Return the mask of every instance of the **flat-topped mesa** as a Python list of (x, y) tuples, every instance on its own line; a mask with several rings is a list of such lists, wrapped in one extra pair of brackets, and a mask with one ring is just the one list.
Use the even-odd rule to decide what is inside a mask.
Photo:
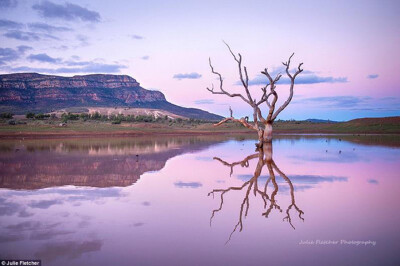
[(67, 88), (71, 87), (78, 88), (96, 88), (100, 87), (105, 88), (120, 88), (139, 87), (140, 85), (136, 80), (129, 76), (125, 75), (108, 75), (102, 74), (82, 75), (78, 75), (71, 77), (65, 77), (50, 75), (43, 75), (35, 73), (18, 73), (16, 74), (0, 75), (0, 88), (15, 88), (16, 84), (20, 88), (34, 88), (38, 89), (53, 88)]
[(50, 75), (43, 75), (35, 73), (18, 73), (12, 74), (0, 75), (0, 103), (6, 104), (11, 102), (18, 103), (35, 103), (39, 105), (45, 105), (47, 100), (55, 100), (59, 103), (63, 101), (78, 101), (82, 103), (91, 103), (109, 106), (112, 102), (117, 105), (128, 105), (132, 103), (140, 103), (149, 102), (166, 101), (165, 96), (160, 92), (143, 89), (137, 81), (131, 77), (126, 75), (113, 75), (103, 74), (81, 75), (70, 77), (65, 77)]
[(95, 74), (85, 75), (78, 75), (71, 77), (67, 77), (52, 75), (43, 75), (36, 73), (16, 73), (0, 75), (0, 112), (11, 112), (15, 114), (25, 114), (28, 112), (51, 112), (57, 110), (73, 107), (100, 107), (113, 108), (117, 107), (128, 108), (143, 108), (164, 110), (176, 115), (188, 118), (214, 120), (219, 120), (223, 117), (198, 109), (181, 107), (168, 102), (162, 92), (142, 88), (139, 83), (132, 77), (125, 75)]

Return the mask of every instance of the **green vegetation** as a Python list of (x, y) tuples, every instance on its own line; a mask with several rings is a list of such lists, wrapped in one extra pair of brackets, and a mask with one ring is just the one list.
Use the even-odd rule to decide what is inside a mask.
[[(90, 114), (86, 113), (77, 114), (71, 113), (65, 113), (58, 117), (53, 114), (39, 114), (29, 113), (25, 115), (29, 119), (18, 118), (9, 120), (4, 119), (0, 121), (0, 135), (29, 134), (83, 134), (87, 135), (94, 134), (105, 134), (118, 132), (118, 134), (201, 134), (241, 133), (257, 135), (254, 130), (250, 130), (237, 123), (229, 122), (223, 124), (217, 127), (213, 126), (214, 122), (194, 119), (172, 119), (167, 116), (159, 117), (139, 115), (138, 116), (128, 115), (114, 115), (108, 116), (97, 113)], [(400, 134), (400, 117), (359, 119), (346, 122), (326, 123), (320, 123), (309, 121), (284, 121), (280, 120), (275, 123), (275, 133), (296, 134), (350, 134), (354, 135), (373, 134)]]
[(318, 123), (307, 121), (277, 121), (274, 126), (277, 133), (281, 132), (288, 133), (327, 133), (350, 134), (400, 134), (400, 117), (390, 117), (388, 118), (373, 118), (357, 119), (346, 122), (322, 123)]
[(11, 119), (13, 118), (14, 114), (7, 112), (3, 113), (0, 113), (0, 119)]
[[(121, 124), (122, 122), (135, 123), (139, 123), (143, 122), (148, 123), (162, 123), (185, 124), (194, 124), (209, 123), (209, 121), (193, 119), (188, 119), (190, 120), (179, 118), (175, 119), (171, 119), (167, 116), (161, 117), (156, 117), (152, 115), (136, 115), (138, 116), (130, 115), (124, 115), (122, 114), (106, 116), (96, 112), (92, 114), (84, 113), (79, 114), (69, 113), (64, 113), (60, 116), (63, 123), (67, 123), (68, 121), (79, 120), (86, 121), (90, 120), (97, 121), (110, 122), (113, 124)], [(29, 117), (27, 113), (27, 118), (35, 118), (37, 119), (37, 115), (33, 114), (34, 113), (29, 113)]]
[(29, 119), (31, 119), (35, 117), (35, 113), (29, 112), (26, 114), (26, 118)]
[(69, 120), (77, 120), (81, 117), (80, 116), (79, 114), (66, 113), (63, 113), (61, 116), (61, 120), (64, 124), (65, 123)]
[(46, 119), (50, 118), (52, 116), (49, 114), (45, 114), (41, 113), (37, 114), (30, 112), (26, 114), (26, 118), (31, 119), (43, 120)]
[(38, 120), (43, 120), (51, 117), (50, 116), (49, 114), (45, 114), (39, 113), (41, 114), (37, 114), (33, 117)]

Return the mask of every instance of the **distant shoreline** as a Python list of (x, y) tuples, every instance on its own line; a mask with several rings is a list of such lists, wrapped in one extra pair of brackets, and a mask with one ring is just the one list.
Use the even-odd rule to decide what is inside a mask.
[[(184, 120), (163, 121), (159, 122), (128, 122), (120, 121), (116, 124), (111, 121), (76, 120), (63, 123), (58, 119), (49, 119), (45, 120), (31, 119), (26, 119), (16, 120), (12, 125), (3, 119), (3, 121), (0, 125), (0, 139), (21, 138), (79, 138), (102, 137), (126, 137), (149, 136), (184, 136), (188, 135), (192, 136), (215, 135), (242, 135), (257, 136), (256, 131), (245, 128), (239, 124), (235, 123), (226, 123), (216, 127), (210, 122), (204, 122)], [(400, 117), (393, 117), (389, 118), (371, 118), (359, 119), (346, 122), (330, 123), (317, 123), (302, 121), (278, 121), (274, 123), (274, 134), (308, 135), (312, 134), (317, 135), (329, 134), (340, 135), (391, 135), (400, 136)]]
[(255, 132), (198, 132), (194, 131), (170, 132), (131, 132), (133, 131), (99, 132), (94, 131), (80, 132), (76, 131), (76, 132), (67, 131), (65, 132), (9, 132), (5, 133), (0, 131), (0, 139), (9, 139), (24, 138), (35, 139), (58, 138), (80, 138), (103, 137), (138, 137), (163, 136), (161, 137), (170, 136), (199, 136), (228, 135), (256, 135)]
[[(187, 130), (166, 132), (133, 130), (129, 131), (74, 131), (66, 129), (62, 131), (53, 132), (49, 131), (43, 131), (39, 132), (29, 131), (22, 132), (18, 131), (10, 132), (2, 132), (0, 128), (0, 140), (15, 139), (53, 139), (76, 138), (96, 138), (119, 137), (152, 137), (199, 136), (233, 136), (244, 135), (247, 137), (258, 137), (255, 131), (242, 130), (228, 131), (193, 131)], [(293, 132), (276, 130), (273, 135), (280, 136), (358, 136), (378, 136), (382, 135), (389, 136), (400, 137), (400, 133), (388, 133), (374, 132), (364, 133), (366, 132), (358, 133), (330, 132)]]

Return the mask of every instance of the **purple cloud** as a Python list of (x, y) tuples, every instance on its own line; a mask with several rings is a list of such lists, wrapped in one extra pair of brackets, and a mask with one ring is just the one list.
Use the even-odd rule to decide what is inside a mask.
[(377, 74), (371, 74), (366, 77), (369, 79), (375, 79), (379, 77), (379, 75)]
[[(326, 77), (319, 76), (315, 74), (308, 74), (304, 75), (302, 72), (300, 75), (296, 77), (295, 84), (308, 84), (329, 83), (344, 83), (348, 82), (347, 77), (334, 77), (330, 76)], [(265, 85), (269, 83), (268, 78), (264, 75), (259, 75), (254, 78), (255, 79), (249, 80), (249, 85)], [(288, 77), (282, 76), (278, 82), (277, 84), (290, 84), (290, 80)], [(241, 85), (241, 82), (237, 82), (237, 85)], [(277, 75), (275, 75), (270, 74), (274, 77)]]
[(21, 29), (24, 25), (21, 23), (9, 20), (1, 19), (0, 20), (0, 28), (3, 28), (8, 30), (13, 29)]
[(176, 74), (172, 77), (175, 79), (181, 80), (182, 79), (197, 79), (201, 78), (202, 75), (195, 72), (191, 72), (193, 73), (187, 73), (183, 74), (179, 73), (180, 74)]
[(30, 61), (34, 61), (50, 63), (56, 64), (61, 63), (62, 60), (59, 58), (54, 58), (44, 53), (40, 53), (42, 54), (32, 54), (27, 57)]
[(14, 8), (18, 5), (18, 1), (16, 0), (1, 0), (0, 3), (0, 8)]
[(49, 24), (43, 23), (29, 23), (28, 25), (31, 30), (36, 31), (40, 31), (50, 33), (55, 32), (59, 32), (72, 31), (72, 29), (67, 27), (58, 26), (54, 26)]
[(77, 5), (66, 2), (64, 5), (60, 4), (53, 3), (49, 1), (44, 1), (40, 3), (33, 5), (32, 8), (38, 12), (42, 17), (47, 18), (57, 18), (67, 20), (77, 20), (93, 22), (99, 22), (101, 17), (99, 13)]
[(131, 35), (132, 39), (140, 40), (144, 39), (144, 37), (139, 35)]

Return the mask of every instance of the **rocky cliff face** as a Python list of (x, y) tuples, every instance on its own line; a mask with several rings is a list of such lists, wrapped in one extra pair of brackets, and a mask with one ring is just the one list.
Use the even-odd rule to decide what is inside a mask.
[(134, 79), (125, 75), (105, 75), (101, 74), (95, 75), (90, 75), (66, 77), (46, 75), (42, 75), (35, 73), (17, 73), (15, 74), (1, 75), (1, 88), (17, 88), (24, 89), (29, 88), (42, 89), (57, 88), (61, 89), (74, 87), (79, 88), (94, 88), (103, 87), (107, 88), (138, 87), (140, 84)]
[(172, 104), (167, 101), (163, 93), (156, 91), (147, 90), (141, 87), (137, 81), (131, 77), (126, 75), (112, 75), (100, 74), (65, 77), (50, 75), (43, 75), (35, 73), (18, 73), (12, 74), (0, 75), (0, 111), (8, 111), (16, 113), (25, 113), (29, 111), (44, 112), (70, 107), (87, 107), (91, 106), (100, 107), (136, 107), (160, 109), (166, 110), (176, 114), (191, 118), (195, 118), (217, 120), (222, 117), (197, 109), (193, 109), (183, 108)]
[(111, 103), (127, 105), (133, 103), (165, 101), (165, 97), (161, 92), (145, 90), (140, 85), (135, 79), (125, 75), (91, 75), (68, 77), (64, 77), (44, 75), (33, 73), (19, 73), (21, 74), (0, 75), (0, 100), (3, 105), (8, 103), (15, 104), (21, 103), (28, 104), (34, 103), (37, 105), (45, 104), (49, 100), (61, 102), (76, 101), (82, 103), (107, 104)]

